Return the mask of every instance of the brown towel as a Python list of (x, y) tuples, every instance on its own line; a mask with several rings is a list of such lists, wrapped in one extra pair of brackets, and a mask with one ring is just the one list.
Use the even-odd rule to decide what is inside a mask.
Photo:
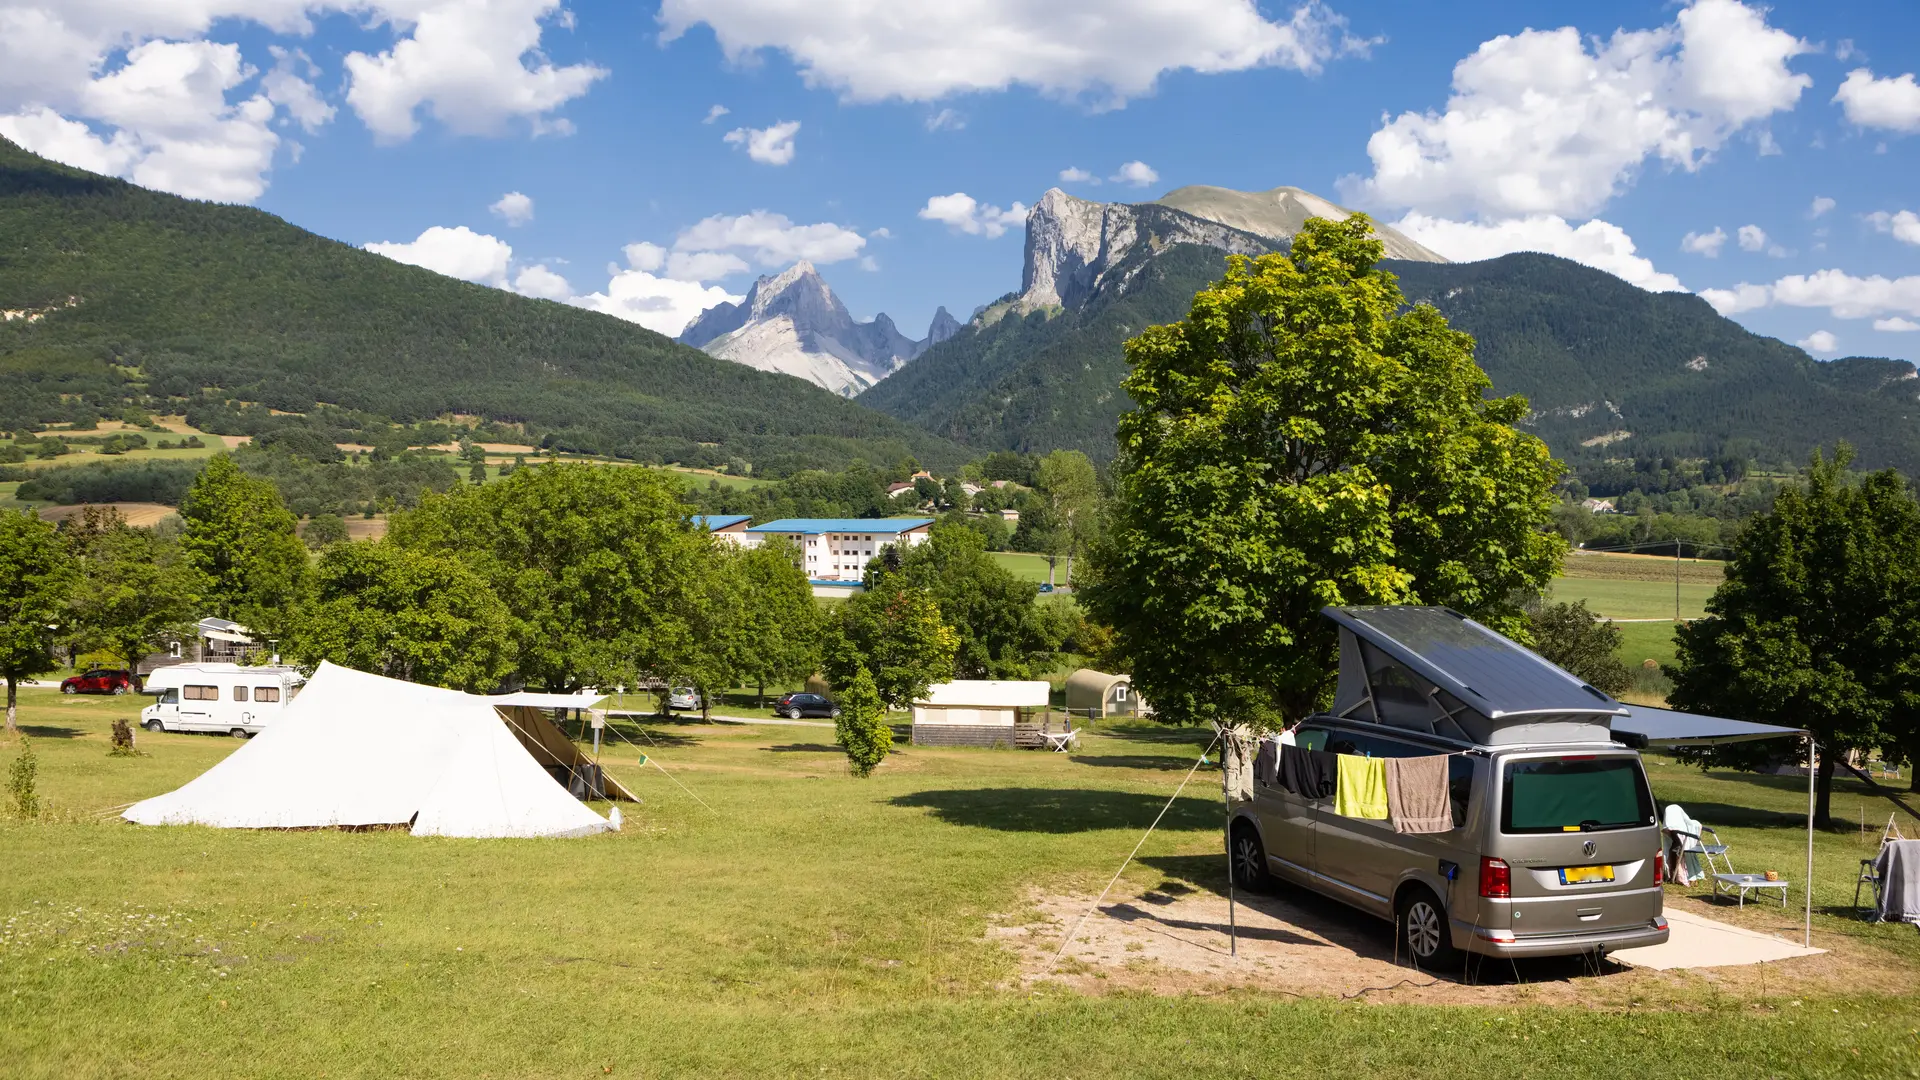
[(1449, 758), (1446, 754), (1415, 757), (1386, 759), (1386, 789), (1390, 817), (1395, 833), (1436, 833), (1450, 831), (1453, 827), (1449, 789)]

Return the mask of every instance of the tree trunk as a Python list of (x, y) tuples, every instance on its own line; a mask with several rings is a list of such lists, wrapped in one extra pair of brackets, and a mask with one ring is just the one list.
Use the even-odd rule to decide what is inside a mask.
[(17, 723), (17, 681), (15, 676), (9, 675), (6, 680), (7, 687), (5, 715), (5, 729), (8, 734), (17, 734), (19, 729)]
[(1814, 820), (1816, 828), (1829, 829), (1835, 827), (1831, 816), (1831, 795), (1836, 756), (1841, 751), (1831, 748), (1822, 748), (1816, 780)]
[(1072, 586), (1072, 572), (1073, 556), (1070, 550), (1066, 555), (1065, 576), (1065, 585), (1069, 590)]
[(764, 682), (756, 683), (756, 709), (764, 708)]

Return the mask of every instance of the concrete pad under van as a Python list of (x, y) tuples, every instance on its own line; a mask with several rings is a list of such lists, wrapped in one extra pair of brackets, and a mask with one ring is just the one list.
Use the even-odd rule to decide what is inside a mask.
[(1801, 946), (1777, 937), (1669, 908), (1665, 912), (1670, 931), (1669, 940), (1663, 944), (1608, 953), (1608, 957), (1631, 966), (1664, 970), (1747, 965), (1820, 954), (1826, 950)]

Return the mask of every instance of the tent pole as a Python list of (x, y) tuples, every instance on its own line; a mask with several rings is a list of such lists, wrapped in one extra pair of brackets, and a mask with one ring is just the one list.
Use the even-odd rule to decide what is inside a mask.
[(1817, 746), (1810, 731), (1807, 738), (1809, 777), (1808, 796), (1806, 873), (1805, 880), (1805, 921), (1803, 935), (1803, 946), (1811, 948), (1811, 901), (1813, 882), (1813, 854), (1816, 766)]
[[(1237, 958), (1237, 915), (1234, 876), (1232, 832), (1232, 807), (1230, 795), (1225, 794), (1227, 785), (1223, 782), (1223, 801), (1226, 807), (1228, 828), (1224, 831), (1228, 839), (1226, 846), (1227, 855), (1229, 914), (1230, 956)], [(1223, 752), (1223, 776), (1225, 772), (1225, 756)], [(1227, 748), (1223, 742), (1223, 751)]]

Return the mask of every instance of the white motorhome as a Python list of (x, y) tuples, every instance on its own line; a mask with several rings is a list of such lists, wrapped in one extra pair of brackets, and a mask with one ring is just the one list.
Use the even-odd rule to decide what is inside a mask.
[(213, 662), (170, 665), (156, 669), (146, 678), (144, 692), (155, 696), (155, 703), (141, 710), (141, 723), (147, 731), (200, 732), (222, 732), (243, 738), (259, 732), (291, 700), (305, 680), (295, 668), (275, 666), (254, 666)]

